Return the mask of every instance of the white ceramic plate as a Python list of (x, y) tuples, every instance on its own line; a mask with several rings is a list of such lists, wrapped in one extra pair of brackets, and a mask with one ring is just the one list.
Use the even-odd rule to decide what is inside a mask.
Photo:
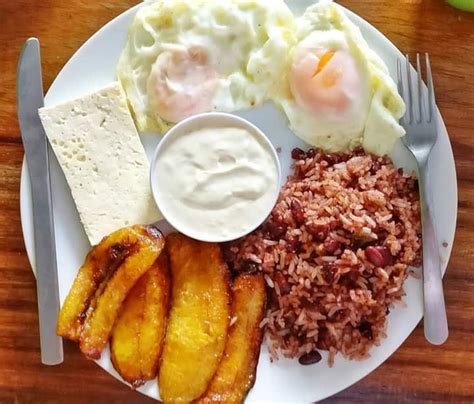
[[(412, 278), (405, 282), (406, 298), (390, 314), (388, 324), (388, 336), (379, 347), (373, 348), (370, 358), (364, 361), (347, 361), (338, 356), (333, 367), (329, 368), (325, 360), (315, 365), (303, 367), (297, 361), (283, 360), (271, 364), (264, 345), (260, 358), (256, 382), (248, 397), (248, 402), (309, 402), (323, 399), (348, 387), (370, 373), (390, 356), (410, 334), (422, 317), (422, 290), (420, 281)], [(115, 79), (115, 67), (126, 40), (128, 26), (137, 10), (137, 5), (113, 20), (94, 35), (81, 47), (65, 66), (49, 89), (46, 98), (46, 105), (52, 105), (82, 95), (106, 85)], [(67, 294), (78, 269), (90, 247), (82, 227), (67, 184), (55, 157), (51, 154), (51, 171), (60, 295), (62, 302)], [(440, 138), (433, 152), (429, 168), (432, 180), (432, 195), (444, 272), (451, 251), (455, 230), (457, 211), (457, 186), (454, 160), (447, 132), (440, 116)], [(257, 109), (237, 114), (248, 119), (259, 127), (269, 136), (276, 147), (281, 147), (281, 163), (284, 179), (290, 170), (290, 152), (292, 148), (303, 145), (287, 128), (285, 118), (270, 104)], [(369, 44), (389, 66), (394, 77), (397, 58), (402, 56), (392, 43), (371, 25), (356, 15), (348, 11), (350, 18), (358, 25)], [(30, 184), (27, 166), (24, 161), (21, 179), (21, 213), (23, 232), (27, 251), (33, 270), (35, 266)], [(392, 156), (397, 164), (411, 170), (414, 166), (411, 156), (399, 143)], [(289, 5), (296, 14), (301, 14), (313, 0), (289, 0)], [(150, 157), (160, 137), (153, 135), (143, 135), (142, 140)], [(107, 348), (98, 364), (120, 380), (119, 376), (113, 369)], [(153, 381), (140, 388), (140, 392), (158, 399), (157, 383)]]

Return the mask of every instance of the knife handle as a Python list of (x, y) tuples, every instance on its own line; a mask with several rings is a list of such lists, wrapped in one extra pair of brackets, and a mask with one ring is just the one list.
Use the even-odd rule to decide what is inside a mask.
[[(35, 255), (37, 279), (37, 292), (40, 336), (41, 362), (46, 365), (56, 365), (63, 362), (63, 349), (62, 338), (56, 334), (56, 325), (59, 312), (60, 303), (58, 287), (53, 215), (52, 214), (52, 206), (50, 180), (49, 176), (30, 175), (30, 179), (32, 191), (33, 213), (34, 221)], [(37, 240), (42, 240), (38, 244)], [(48, 275), (43, 276), (44, 272)]]

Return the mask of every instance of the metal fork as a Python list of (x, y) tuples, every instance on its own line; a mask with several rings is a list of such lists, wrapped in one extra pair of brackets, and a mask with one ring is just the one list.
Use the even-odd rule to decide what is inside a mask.
[(429, 55), (425, 53), (427, 84), (427, 91), (423, 82), (420, 55), (418, 53), (416, 58), (417, 72), (416, 77), (412, 77), (410, 61), (408, 54), (404, 63), (399, 59), (397, 64), (398, 80), (398, 89), (405, 102), (407, 109), (406, 113), (401, 122), (406, 131), (406, 135), (401, 139), (414, 156), (418, 164), (422, 227), (423, 255), (424, 324), (424, 331), (425, 337), (430, 343), (438, 345), (444, 343), (448, 337), (448, 328), (443, 291), (439, 247), (435, 231), (433, 214), (428, 183), (429, 179), (428, 160), (438, 135), (437, 120), (437, 113), (434, 88)]

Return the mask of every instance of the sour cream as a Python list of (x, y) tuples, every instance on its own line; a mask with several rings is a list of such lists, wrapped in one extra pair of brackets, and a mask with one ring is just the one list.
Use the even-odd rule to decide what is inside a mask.
[(152, 166), (151, 179), (153, 193), (158, 206), (164, 216), (174, 228), (196, 239), (216, 242), (232, 240), (249, 233), (261, 224), (272, 210), (278, 195), (280, 179), (280, 168), (275, 150), (263, 133), (246, 121), (228, 114), (203, 114), (184, 121), (171, 130), (158, 146)]

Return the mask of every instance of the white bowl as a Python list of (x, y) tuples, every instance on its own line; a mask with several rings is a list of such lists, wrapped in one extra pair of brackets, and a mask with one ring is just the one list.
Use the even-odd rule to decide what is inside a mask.
[[(192, 238), (203, 241), (210, 242), (222, 242), (234, 240), (244, 236), (253, 231), (264, 222), (271, 212), (277, 201), (281, 184), (281, 167), (277, 152), (270, 141), (262, 131), (254, 125), (246, 120), (237, 116), (225, 113), (204, 113), (183, 120), (167, 132), (156, 148), (151, 164), (150, 175), (150, 181), (152, 193), (156, 204), (164, 217), (176, 230)], [(263, 214), (255, 218), (255, 221), (243, 231), (228, 236), (204, 234), (199, 228), (199, 220), (193, 221), (184, 225), (180, 221), (176, 220), (177, 212), (171, 212), (161, 198), (160, 180), (159, 179), (161, 173), (157, 172), (156, 168), (156, 164), (166, 146), (172, 142), (176, 138), (200, 129), (217, 127), (231, 127), (245, 129), (260, 139), (262, 143), (272, 155), (277, 171), (277, 182), (274, 196)], [(178, 170), (179, 166), (175, 168)]]

